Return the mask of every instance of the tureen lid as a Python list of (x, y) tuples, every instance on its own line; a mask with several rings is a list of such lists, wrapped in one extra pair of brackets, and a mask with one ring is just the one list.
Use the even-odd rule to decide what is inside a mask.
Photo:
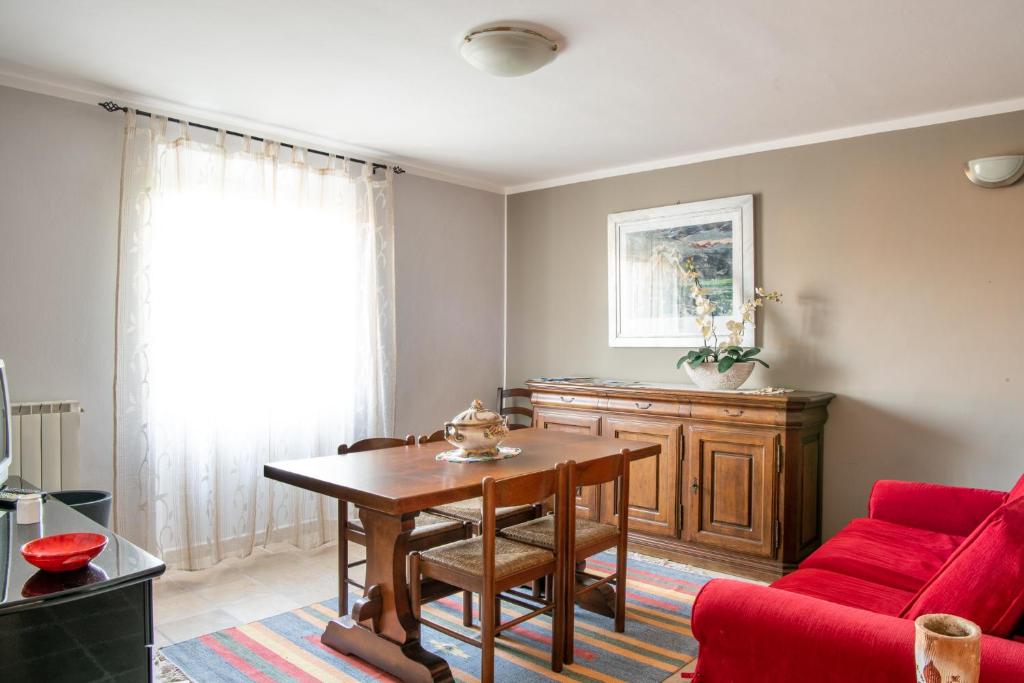
[(452, 419), (452, 423), (459, 425), (475, 425), (490, 424), (502, 421), (502, 417), (495, 412), (484, 407), (483, 402), (477, 399), (472, 402), (470, 408), (460, 413)]

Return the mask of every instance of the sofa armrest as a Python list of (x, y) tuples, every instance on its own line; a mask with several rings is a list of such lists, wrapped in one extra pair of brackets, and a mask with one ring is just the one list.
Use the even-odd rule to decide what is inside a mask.
[[(726, 683), (744, 681), (774, 682), (813, 681), (824, 683), (914, 681), (914, 625), (912, 621), (874, 613), (783, 590), (731, 580), (719, 579), (708, 583), (696, 597), (692, 617), (692, 632), (700, 644), (695, 680), (704, 683)], [(989, 636), (982, 636), (982, 680), (986, 683), (1010, 683), (1024, 681), (1024, 644)]]
[(967, 536), (994, 510), (1004, 502), (1006, 496), (1004, 492), (927, 483), (880, 480), (873, 487), (869, 501), (869, 517), (912, 527), (959, 536)]

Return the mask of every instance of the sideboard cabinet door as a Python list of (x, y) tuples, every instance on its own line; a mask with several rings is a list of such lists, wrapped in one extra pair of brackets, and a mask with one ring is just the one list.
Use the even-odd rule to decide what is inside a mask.
[(774, 490), (775, 486), (775, 454), (779, 433), (718, 428), (708, 425), (690, 423), (686, 430), (686, 474), (682, 483), (687, 504), (686, 539), (692, 542), (764, 557), (773, 557), (775, 550)]
[[(533, 423), (536, 428), (547, 429), (597, 436), (601, 436), (601, 418), (600, 414), (572, 411), (568, 411), (538, 407), (534, 411)], [(598, 521), (600, 512), (600, 491), (598, 486), (579, 487), (576, 497), (577, 517)]]
[[(681, 423), (651, 419), (604, 416), (603, 435), (612, 438), (658, 443), (662, 448), (659, 456), (644, 458), (633, 462), (630, 471), (629, 514), (629, 526), (631, 530), (657, 535), (678, 537), (679, 531), (678, 465), (680, 459)], [(602, 521), (617, 525), (618, 494), (615, 484), (605, 484), (602, 504)]]

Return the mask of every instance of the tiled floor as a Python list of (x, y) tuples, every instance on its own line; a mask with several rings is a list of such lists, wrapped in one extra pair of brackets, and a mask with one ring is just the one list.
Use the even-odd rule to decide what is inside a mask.
[[(194, 572), (170, 570), (155, 583), (154, 605), (156, 621), (156, 643), (158, 647), (190, 639), (204, 634), (258, 620), (338, 596), (336, 544), (304, 552), (286, 544), (277, 544), (259, 549), (245, 560), (229, 559), (212, 568)], [(362, 557), (362, 548), (353, 544), (349, 547), (352, 560)], [(352, 569), (352, 577), (360, 580), (362, 567)]]

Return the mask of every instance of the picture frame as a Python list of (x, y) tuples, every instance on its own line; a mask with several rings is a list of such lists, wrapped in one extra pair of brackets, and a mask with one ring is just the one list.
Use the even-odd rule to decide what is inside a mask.
[[(695, 321), (694, 303), (682, 272), (686, 260), (692, 258), (712, 301), (717, 304), (715, 332), (722, 341), (729, 335), (725, 325), (728, 320), (740, 320), (740, 306), (754, 295), (754, 195), (749, 194), (730, 197), (615, 213), (608, 216), (608, 279), (609, 347), (701, 347), (705, 342)], [(748, 327), (742, 341), (745, 346), (754, 345), (754, 331)]]

